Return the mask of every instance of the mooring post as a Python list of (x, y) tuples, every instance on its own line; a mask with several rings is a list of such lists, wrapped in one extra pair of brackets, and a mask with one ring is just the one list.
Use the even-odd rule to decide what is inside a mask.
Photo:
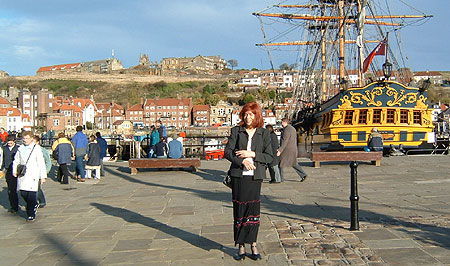
[(352, 231), (359, 230), (359, 226), (358, 205), (359, 198), (357, 188), (357, 172), (358, 162), (353, 160), (350, 164), (351, 171), (351, 189), (350, 193), (351, 211), (351, 223), (350, 230)]

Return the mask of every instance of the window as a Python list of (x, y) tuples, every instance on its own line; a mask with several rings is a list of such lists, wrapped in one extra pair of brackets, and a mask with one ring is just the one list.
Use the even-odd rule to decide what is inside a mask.
[(54, 127), (55, 126), (59, 126), (59, 120), (58, 119), (54, 119), (53, 122)]
[(373, 112), (373, 123), (377, 123), (380, 124), (381, 122), (381, 109), (374, 109)]
[(361, 111), (360, 109), (359, 115), (358, 124), (367, 124), (367, 109), (362, 109)]
[(346, 111), (344, 121), (344, 125), (350, 125), (352, 124), (353, 116), (353, 111)]
[(387, 112), (386, 123), (388, 123), (393, 124), (395, 121), (395, 110), (393, 109), (388, 109)]
[(416, 124), (421, 124), (421, 111), (415, 110), (413, 112), (413, 123)]
[(400, 123), (408, 123), (408, 110), (400, 110)]

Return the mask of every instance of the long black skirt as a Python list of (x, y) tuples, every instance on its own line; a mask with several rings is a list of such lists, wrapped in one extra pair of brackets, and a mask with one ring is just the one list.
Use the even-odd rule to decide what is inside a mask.
[(234, 238), (235, 244), (250, 244), (257, 241), (257, 237), (260, 223), (260, 196), (262, 180), (253, 180), (253, 176), (245, 176), (241, 178), (232, 178), (232, 197), (234, 221)]

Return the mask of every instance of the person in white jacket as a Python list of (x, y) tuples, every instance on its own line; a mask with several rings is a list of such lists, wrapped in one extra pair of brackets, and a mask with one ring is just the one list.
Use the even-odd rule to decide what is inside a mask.
[[(34, 222), (36, 217), (37, 201), (37, 194), (39, 182), (44, 183), (47, 177), (45, 161), (41, 149), (33, 143), (33, 136), (31, 132), (25, 131), (23, 134), (24, 145), (20, 146), (15, 156), (13, 164), (13, 176), (18, 177), (17, 189), (19, 190), (22, 197), (26, 202), (27, 222)], [(18, 176), (18, 165), (26, 165), (26, 171), (24, 176)]]

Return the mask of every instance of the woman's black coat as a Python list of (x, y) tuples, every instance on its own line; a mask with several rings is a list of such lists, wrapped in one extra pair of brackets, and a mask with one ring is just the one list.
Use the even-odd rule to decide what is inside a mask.
[[(263, 128), (257, 128), (252, 139), (251, 148), (256, 154), (255, 158), (253, 160), (256, 167), (254, 174), (254, 180), (261, 180), (265, 178), (266, 174), (266, 166), (273, 161), (273, 156), (270, 136), (270, 132)], [(238, 158), (235, 151), (242, 150), (247, 150), (248, 134), (245, 129), (245, 127), (238, 126), (231, 128), (231, 133), (228, 139), (228, 142), (225, 149), (225, 157), (232, 163), (230, 167), (230, 176), (241, 178), (244, 167), (242, 163), (244, 158)]]

